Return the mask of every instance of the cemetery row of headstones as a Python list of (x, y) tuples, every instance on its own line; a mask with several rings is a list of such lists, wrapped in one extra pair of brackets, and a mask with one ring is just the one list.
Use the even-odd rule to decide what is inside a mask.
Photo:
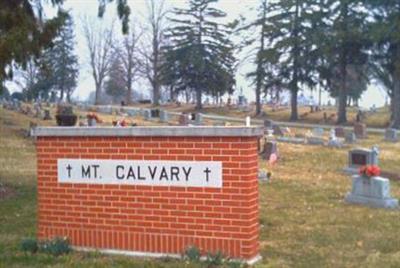
[(45, 108), (42, 103), (38, 102), (39, 103), (34, 103), (33, 108), (33, 110), (30, 105), (24, 105), (22, 101), (16, 100), (14, 99), (10, 101), (4, 100), (0, 103), (5, 108), (9, 110), (11, 110), (24, 114), (28, 116), (33, 117), (44, 120), (52, 120), (52, 118), (50, 112), (50, 105), (51, 104), (47, 103)]

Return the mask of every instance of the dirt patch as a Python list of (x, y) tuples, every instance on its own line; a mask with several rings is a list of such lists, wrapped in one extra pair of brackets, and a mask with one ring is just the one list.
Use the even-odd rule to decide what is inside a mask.
[(0, 201), (4, 199), (9, 198), (16, 195), (16, 191), (12, 188), (5, 185), (0, 184)]

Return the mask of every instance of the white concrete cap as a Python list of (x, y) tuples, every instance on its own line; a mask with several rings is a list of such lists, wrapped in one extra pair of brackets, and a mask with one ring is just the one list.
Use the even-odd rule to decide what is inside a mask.
[(196, 136), (219, 137), (257, 137), (262, 136), (264, 131), (262, 127), (220, 126), (148, 126), (144, 127), (36, 127), (31, 130), (31, 135), (36, 137), (45, 136), (154, 136), (152, 137), (161, 136)]

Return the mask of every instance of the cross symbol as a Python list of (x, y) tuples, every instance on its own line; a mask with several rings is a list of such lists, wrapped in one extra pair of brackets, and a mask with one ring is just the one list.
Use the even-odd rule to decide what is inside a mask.
[(208, 183), (209, 179), (209, 173), (212, 171), (207, 167), (204, 171), (206, 174), (206, 180)]
[(67, 167), (66, 167), (68, 171), (68, 176), (70, 179), (71, 175), (71, 170), (72, 168), (69, 163)]

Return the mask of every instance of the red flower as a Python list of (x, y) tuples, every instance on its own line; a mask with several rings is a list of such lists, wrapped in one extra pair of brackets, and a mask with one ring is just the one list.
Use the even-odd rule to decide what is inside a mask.
[(372, 165), (368, 166), (364, 166), (360, 167), (359, 172), (359, 174), (365, 176), (369, 177), (378, 176), (381, 174), (381, 171), (379, 167), (375, 165)]

